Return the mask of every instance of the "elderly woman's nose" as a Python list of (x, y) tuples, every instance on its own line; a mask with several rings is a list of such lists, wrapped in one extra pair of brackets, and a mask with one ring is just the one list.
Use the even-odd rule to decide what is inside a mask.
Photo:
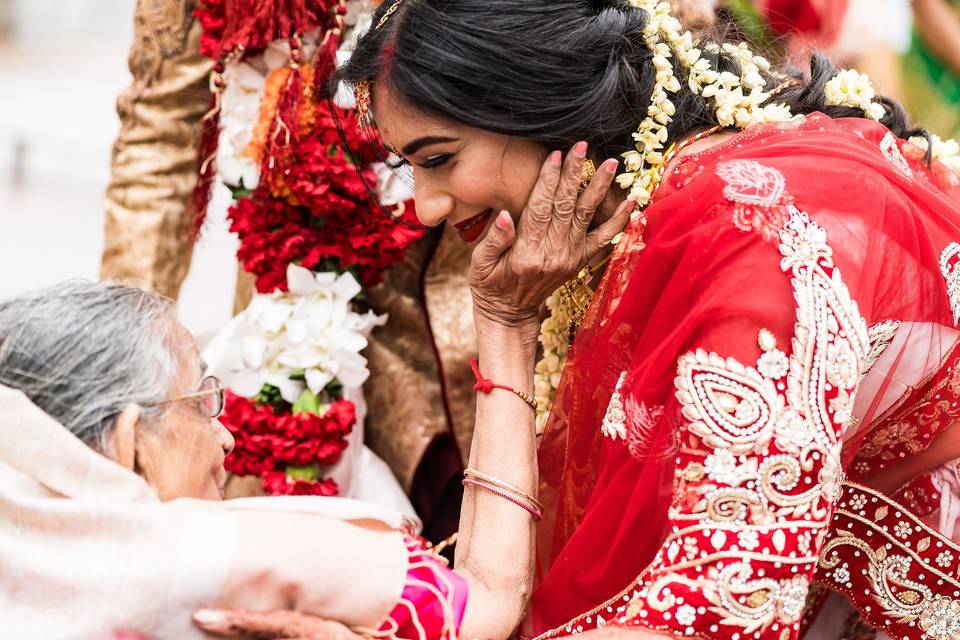
[(448, 193), (441, 189), (428, 178), (418, 177), (415, 181), (415, 199), (417, 216), (420, 222), (426, 226), (435, 226), (441, 223), (455, 211), (455, 199)]
[(228, 429), (216, 418), (214, 421), (218, 431), (218, 440), (226, 456), (229, 455), (235, 447), (235, 439)]

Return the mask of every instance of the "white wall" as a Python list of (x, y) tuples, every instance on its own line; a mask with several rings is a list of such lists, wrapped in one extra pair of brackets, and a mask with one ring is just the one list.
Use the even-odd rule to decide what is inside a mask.
[[(2, 0), (10, 11), (13, 37), (0, 45), (0, 299), (70, 277), (97, 278), (103, 242), (104, 193), (109, 177), (111, 148), (119, 126), (115, 110), (116, 95), (131, 82), (126, 59), (132, 36), (134, 0)], [(182, 321), (196, 334), (207, 335), (222, 326), (230, 316), (236, 275), (235, 240), (227, 233), (222, 209), (214, 211), (207, 235), (200, 242), (178, 307)]]

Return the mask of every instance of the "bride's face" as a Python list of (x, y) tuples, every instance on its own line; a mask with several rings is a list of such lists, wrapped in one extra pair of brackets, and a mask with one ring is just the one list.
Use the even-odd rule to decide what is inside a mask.
[(482, 239), (498, 211), (505, 210), (518, 218), (535, 183), (547, 152), (540, 144), (471, 127), (426, 113), (398, 99), (381, 82), (375, 88), (375, 113), (378, 127), (385, 143), (410, 163), (414, 173), (417, 216), (424, 225), (433, 226), (446, 221), (458, 227), (462, 240), (472, 244)]

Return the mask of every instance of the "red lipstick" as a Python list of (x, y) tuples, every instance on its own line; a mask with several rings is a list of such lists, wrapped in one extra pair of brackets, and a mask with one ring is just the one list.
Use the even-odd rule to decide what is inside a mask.
[(455, 225), (462, 240), (467, 243), (475, 242), (482, 234), (490, 217), (493, 213), (493, 209), (487, 209), (479, 214)]

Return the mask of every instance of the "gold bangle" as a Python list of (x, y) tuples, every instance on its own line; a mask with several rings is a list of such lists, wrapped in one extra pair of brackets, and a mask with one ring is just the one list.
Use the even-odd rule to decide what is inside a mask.
[(465, 478), (473, 478), (484, 481), (497, 487), (503, 490), (514, 494), (522, 498), (527, 501), (538, 510), (543, 511), (543, 505), (535, 498), (527, 493), (508, 484), (502, 482), (488, 475), (471, 468), (469, 468), (464, 471)]

